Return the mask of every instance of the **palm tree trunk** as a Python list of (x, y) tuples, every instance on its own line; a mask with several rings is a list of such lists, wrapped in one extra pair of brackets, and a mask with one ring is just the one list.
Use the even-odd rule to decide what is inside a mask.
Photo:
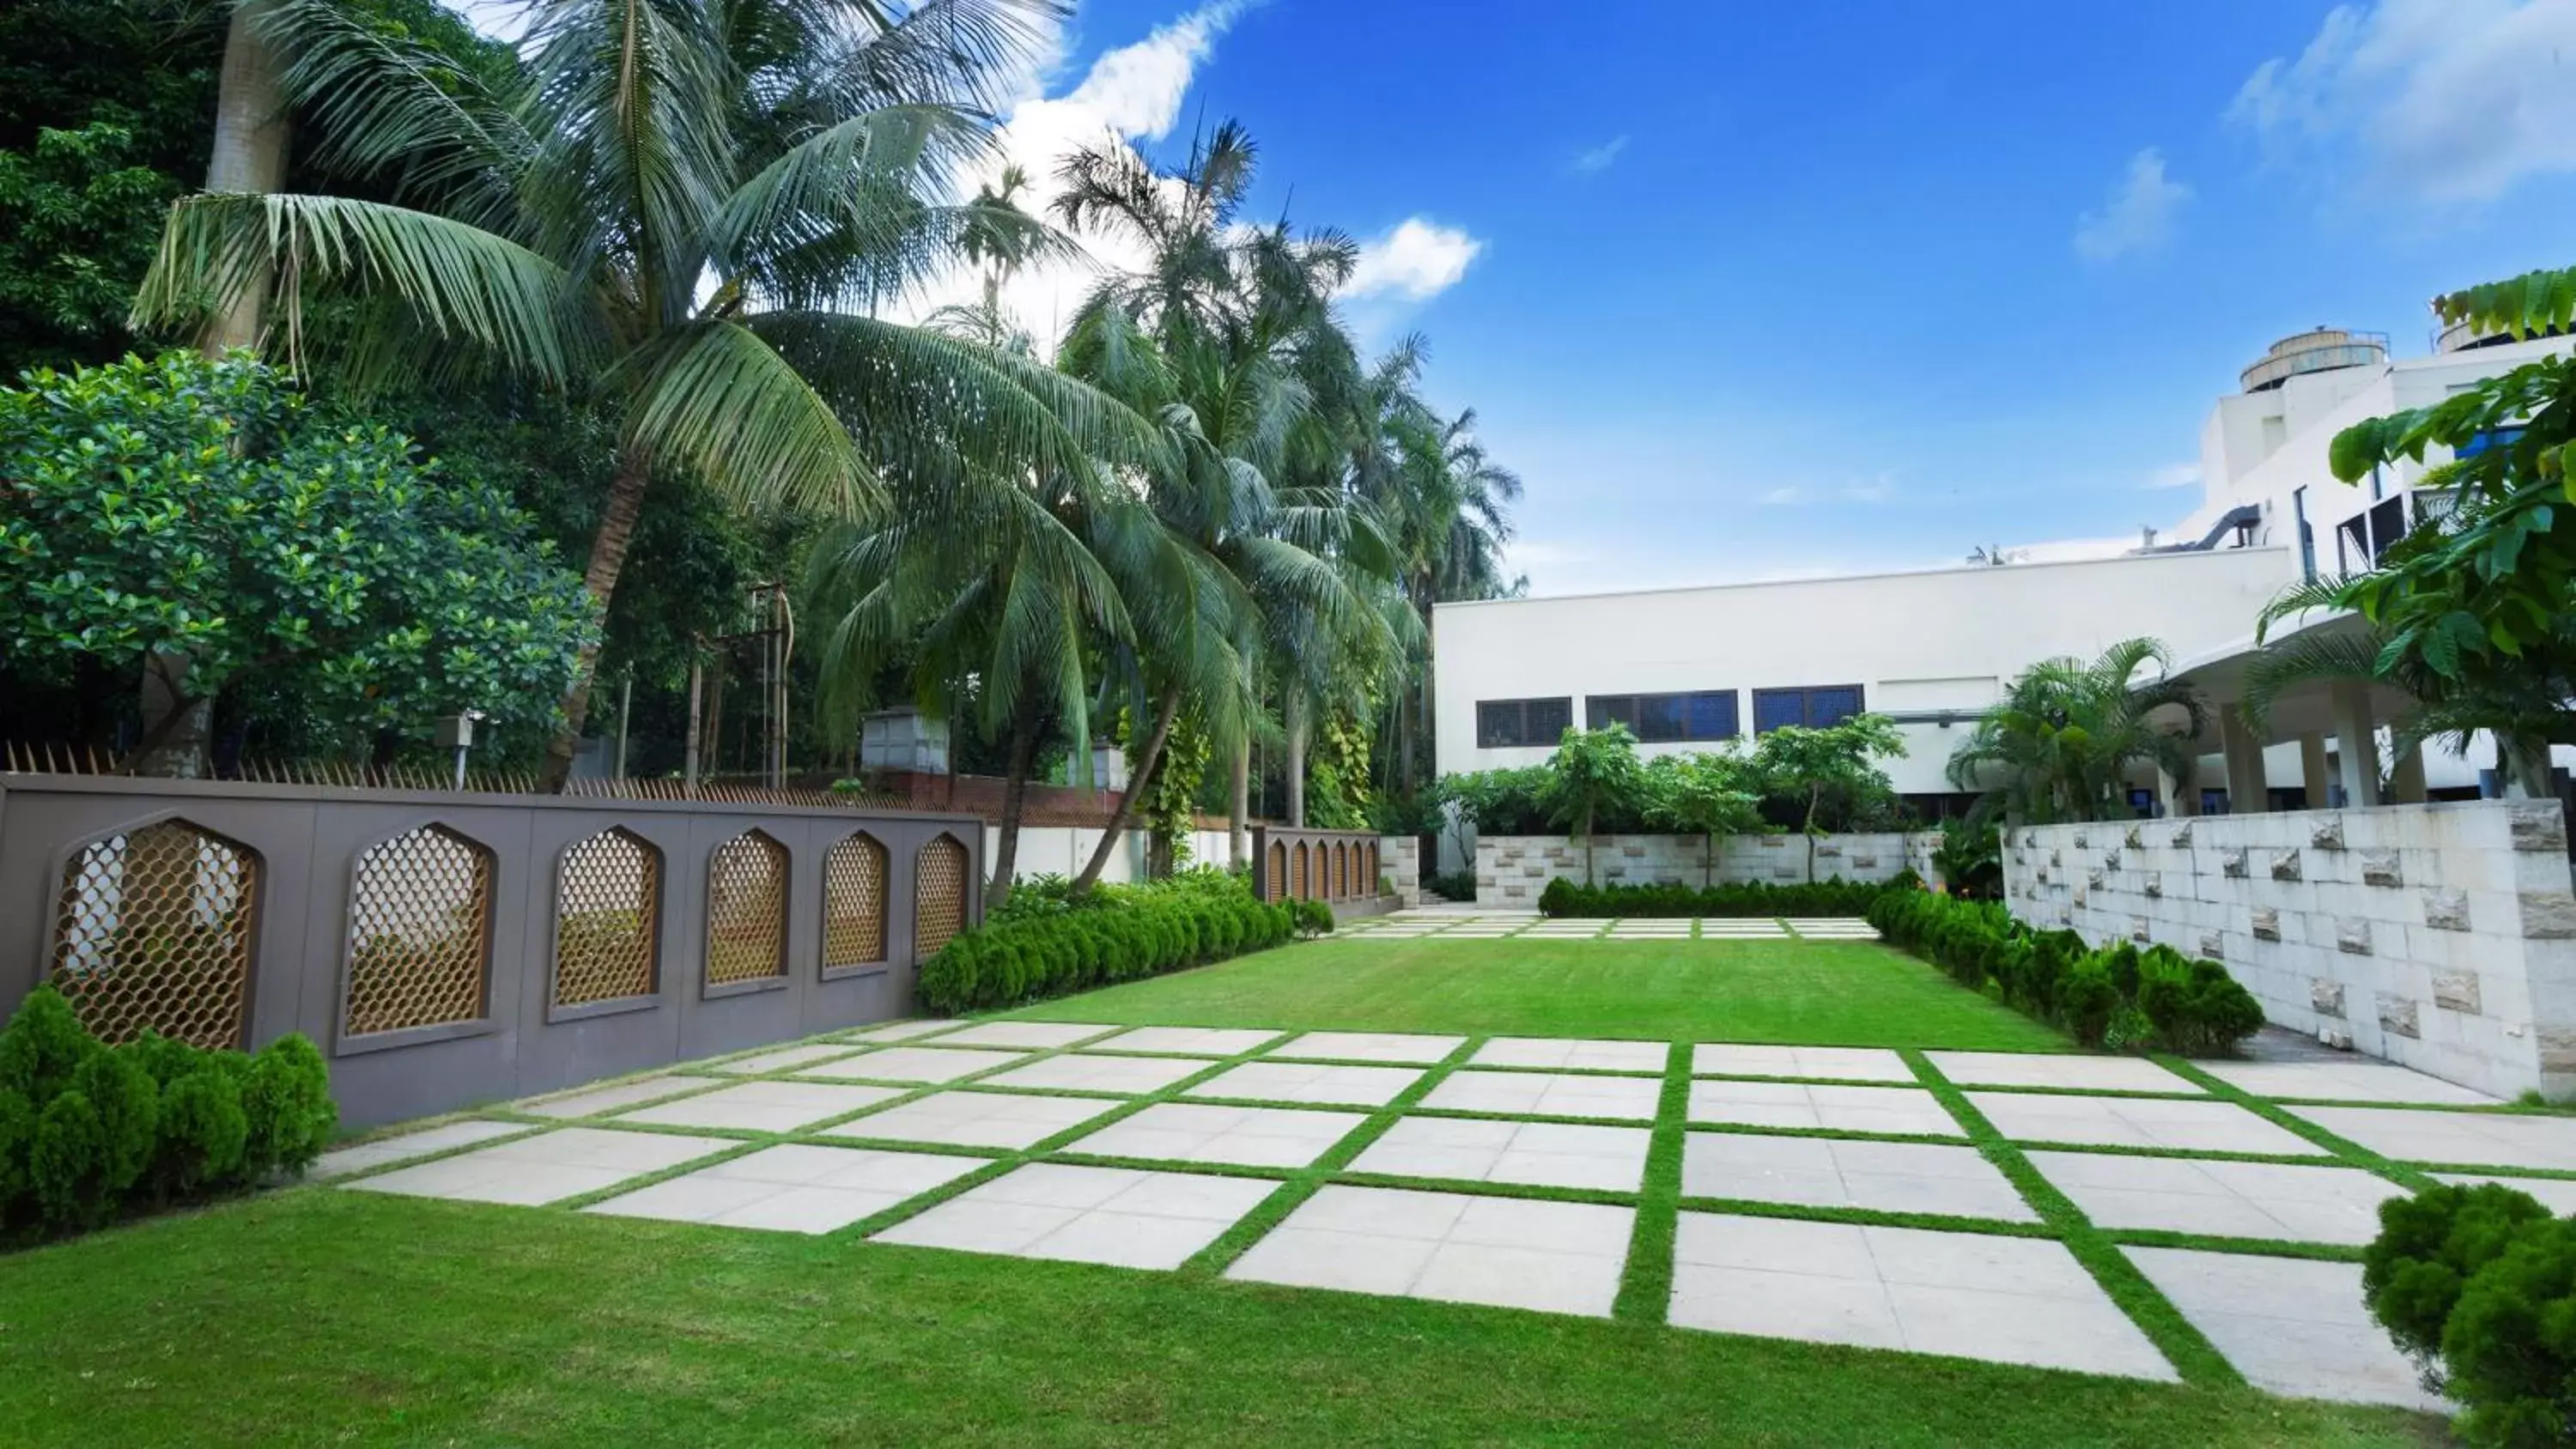
[[(273, 0), (245, 0), (231, 16), (220, 74), (215, 130), (204, 189), (212, 193), (275, 193), (284, 185), (291, 134), (291, 116), (281, 91), (284, 57), (262, 31), (266, 13), (274, 8)], [(235, 347), (257, 347), (261, 335), (267, 291), (266, 277), (255, 277), (221, 314), (212, 319), (200, 343), (208, 357)]]
[[(650, 469), (640, 457), (630, 452), (622, 457), (611, 483), (585, 574), (585, 584), (604, 622), (639, 516)], [(559, 792), (568, 781), (586, 717), (599, 652), (595, 645), (581, 652), (573, 681), (561, 704), (563, 721), (547, 749), (541, 786), (549, 792)]]
[(2546, 799), (2555, 795), (2550, 781), (2551, 749), (2548, 741), (2528, 736), (2508, 735), (2500, 732), (2495, 735), (2499, 762), (2505, 779), (2529, 798)]
[(1246, 862), (1249, 850), (1248, 829), (1251, 746), (1248, 731), (1246, 737), (1235, 745), (1230, 768), (1229, 841), (1229, 867), (1242, 867)]
[(1016, 853), (1037, 736), (1036, 721), (1024, 711), (1013, 718), (1007, 753), (1005, 783), (990, 883), (986, 897), (986, 912), (998, 909), (1008, 898), (1014, 884)]
[(1307, 727), (1302, 689), (1292, 682), (1285, 692), (1283, 707), (1285, 736), (1286, 808), (1289, 827), (1303, 829), (1306, 823), (1305, 800), (1305, 760)]
[(1158, 707), (1157, 718), (1135, 771), (1089, 861), (1067, 891), (1070, 900), (1083, 898), (1097, 882), (1109, 856), (1130, 823), (1137, 802), (1150, 787), (1175, 723), (1181, 700), (1180, 688), (1169, 689)]

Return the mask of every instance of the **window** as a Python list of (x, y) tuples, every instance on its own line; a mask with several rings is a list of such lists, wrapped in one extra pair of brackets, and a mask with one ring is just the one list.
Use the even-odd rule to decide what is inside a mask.
[(2404, 494), (2383, 500), (2339, 525), (2337, 542), (2339, 566), (2347, 573), (2375, 567), (2380, 556), (2409, 530)]
[(1756, 733), (1765, 733), (1788, 724), (1823, 729), (1865, 712), (1864, 693), (1860, 685), (1754, 690), (1754, 709)]
[(1614, 722), (1627, 726), (1642, 742), (1714, 741), (1734, 738), (1739, 732), (1736, 692), (1731, 690), (1686, 693), (1586, 697), (1587, 728), (1598, 730)]
[(2512, 425), (2479, 432), (2455, 450), (2455, 456), (2460, 459), (2471, 458), (2493, 449), (2510, 448), (2520, 442), (2526, 432), (2526, 426)]
[(1556, 698), (1478, 702), (1477, 711), (1477, 748), (1554, 747), (1573, 720), (1571, 697)]
[(2313, 531), (2308, 519), (2306, 507), (2306, 490), (2304, 486), (2294, 490), (2293, 503), (2304, 578), (2313, 581), (2316, 577), (2315, 541)]

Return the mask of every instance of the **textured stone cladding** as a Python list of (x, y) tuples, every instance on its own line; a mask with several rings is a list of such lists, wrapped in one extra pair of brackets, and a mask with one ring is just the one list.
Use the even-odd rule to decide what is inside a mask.
[[(1822, 836), (1814, 842), (1813, 872), (1810, 876), (1808, 841), (1801, 836), (1737, 836), (1720, 839), (1714, 883), (1799, 883), (1813, 880), (1886, 881), (1910, 867), (1924, 875), (1939, 834), (1866, 833)], [(1549, 882), (1560, 877), (1580, 883), (1586, 878), (1585, 844), (1565, 837), (1480, 836), (1475, 847), (1479, 902), (1533, 907)], [(1711, 880), (1703, 837), (1659, 835), (1601, 835), (1591, 843), (1592, 879), (1599, 885), (1684, 884), (1697, 887)]]
[(2506, 1098), (2536, 1088), (2556, 1098), (2576, 1092), (2576, 913), (2564, 812), (2555, 801), (2491, 801), (2022, 828), (2009, 832), (2004, 854), (2008, 898), (2015, 915), (2043, 928), (2074, 928), (2095, 945), (2136, 938), (2219, 959), (2261, 1000), (2271, 1021)]
[(1418, 837), (1381, 837), (1379, 855), (1380, 873), (1403, 909), (1419, 907), (1423, 899), (1422, 865)]

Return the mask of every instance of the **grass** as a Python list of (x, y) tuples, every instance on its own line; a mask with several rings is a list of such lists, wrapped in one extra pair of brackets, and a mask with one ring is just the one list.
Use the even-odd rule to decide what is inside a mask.
[(1039, 1004), (1013, 1014), (1030, 1018), (1208, 1026), (1238, 1026), (2027, 1051), (2072, 1050), (2057, 1031), (1959, 987), (1926, 965), (1876, 943), (1726, 942), (1445, 941), (1328, 940), (1244, 956), (1209, 967)]
[(2107, 1446), (2426, 1445), (2424, 1420), (2397, 1413), (2278, 1401), (2245, 1389), (2177, 1387), (1529, 1314), (795, 1237), (337, 1193), (316, 1187), (139, 1225), (0, 1262), (0, 1418), (13, 1445), (438, 1444), (810, 1445), (1650, 1443)]

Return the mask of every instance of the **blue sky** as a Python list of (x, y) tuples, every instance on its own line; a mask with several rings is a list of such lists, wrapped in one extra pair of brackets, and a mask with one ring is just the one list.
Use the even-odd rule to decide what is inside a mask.
[[(1177, 158), (1201, 118), (1239, 117), (1265, 151), (1258, 213), (1341, 227), (1371, 244), (1351, 314), (1379, 340), (1419, 327), (1431, 340), (1435, 400), (1478, 409), (1487, 443), (1528, 483), (1513, 558), (1540, 594), (1952, 562), (1978, 544), (2132, 535), (2190, 512), (2199, 427), (2212, 401), (2273, 338), (2319, 323), (2388, 331), (2402, 354), (2426, 350), (2433, 292), (2576, 258), (2576, 0), (2166, 0), (2117, 6), (2049, 0), (1820, 0), (1800, 6), (1649, 0), (1575, 6), (1506, 0), (1084, 0), (1048, 66), (1026, 79), (1003, 146), (1043, 179), (1069, 145), (1113, 132), (1154, 157)], [(1064, 276), (1023, 279), (1012, 300), (1041, 333), (1081, 286)]]
[(1264, 207), (1375, 239), (1416, 221), (1389, 273), (1414, 279), (1352, 303), (1374, 332), (1426, 331), (1439, 401), (1478, 408), (1489, 444), (1527, 479), (1516, 558), (1540, 593), (1952, 561), (1979, 543), (2122, 535), (2176, 522), (2198, 499), (2185, 479), (2209, 404), (2274, 337), (2320, 322), (2390, 331), (2401, 353), (2425, 350), (2434, 291), (2576, 259), (2576, 4), (2568, 0), (2389, 0), (2341, 8), (2298, 0), (2167, 0), (2119, 7), (2056, 3), (1564, 4), (1286, 0), (1192, 11), (1142, 0), (1085, 0), (1048, 94), (1064, 95), (1099, 59), (1193, 16), (1200, 32), (1174, 130), (1135, 138), (1150, 155), (1176, 153), (1198, 115), (1240, 117), (1264, 145)]

